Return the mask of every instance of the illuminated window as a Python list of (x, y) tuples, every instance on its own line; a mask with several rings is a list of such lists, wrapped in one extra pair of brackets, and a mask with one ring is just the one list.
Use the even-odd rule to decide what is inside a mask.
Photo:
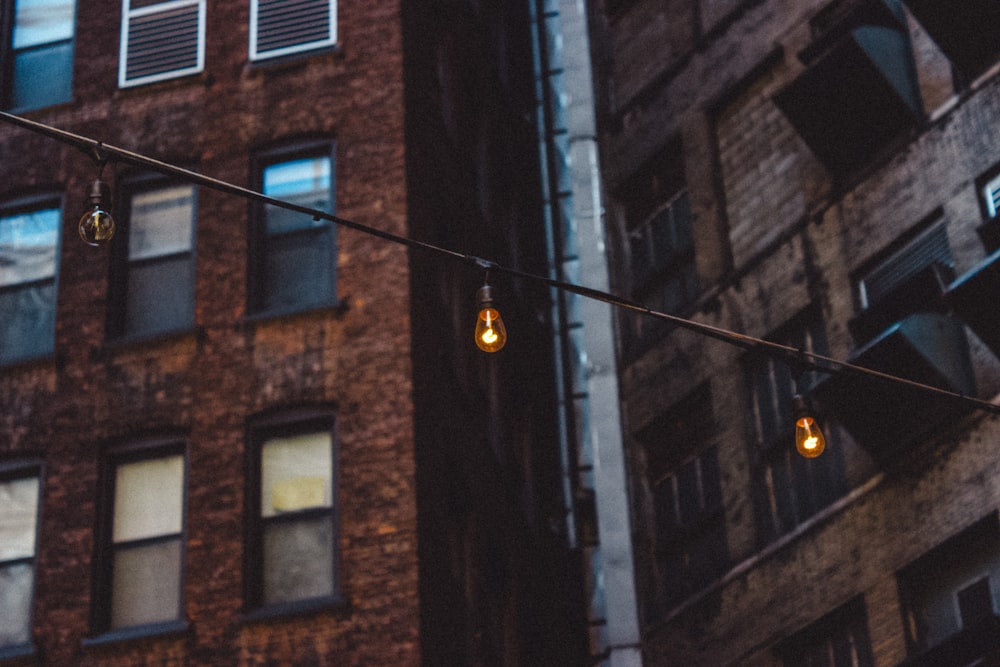
[(40, 480), (38, 466), (18, 466), (12, 465), (0, 465), (0, 658), (32, 652), (32, 611), (34, 592), (36, 547), (39, 506)]
[(328, 605), (339, 601), (335, 483), (335, 453), (332, 418), (313, 415), (304, 421), (272, 422), (254, 430), (251, 436), (252, 452), (248, 515), (248, 544), (247, 602), (250, 609), (287, 609), (305, 605)]
[(109, 457), (106, 468), (105, 509), (108, 527), (104, 549), (98, 557), (101, 596), (97, 601), (96, 625), (99, 632), (114, 632), (129, 628), (174, 626), (182, 623), (182, 589), (185, 513), (185, 462), (182, 444), (170, 442), (151, 445), (145, 443), (116, 451)]

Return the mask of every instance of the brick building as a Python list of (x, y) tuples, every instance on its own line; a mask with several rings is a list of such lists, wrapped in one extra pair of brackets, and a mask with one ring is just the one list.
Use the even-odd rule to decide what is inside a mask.
[[(613, 291), (663, 311), (988, 400), (1000, 392), (997, 298), (997, 175), (1000, 171), (1000, 3), (946, 3), (929, 0), (670, 0), (604, 0), (590, 6)], [(644, 663), (660, 665), (936, 665), (1000, 664), (1000, 489), (996, 450), (1000, 427), (991, 411), (844, 374), (823, 374), (767, 354), (721, 343), (645, 316), (619, 315), (618, 359), (623, 431), (630, 465), (632, 526)], [(792, 446), (793, 394), (809, 399), (828, 433), (827, 449), (819, 458), (803, 459)]]
[[(89, 151), (9, 123), (0, 124), (0, 641), (0, 662), (56, 665), (219, 664), (580, 664), (586, 644), (578, 559), (558, 525), (566, 513), (554, 414), (553, 338), (530, 285), (497, 284), (506, 317), (522, 319), (507, 351), (487, 358), (472, 345), (473, 299), (483, 271), (416, 253), (372, 235), (214, 189), (113, 152), (119, 148), (364, 225), (544, 271), (536, 130), (532, 122), (532, 24), (527, 5), (479, 12), (473, 3), (404, 3), (393, 1), (21, 0), (3, 3), (2, 109), (104, 144)], [(109, 184), (118, 231), (109, 244), (92, 248), (77, 237), (77, 223), (96, 177)], [(467, 87), (450, 107), (435, 87), (447, 72)]]

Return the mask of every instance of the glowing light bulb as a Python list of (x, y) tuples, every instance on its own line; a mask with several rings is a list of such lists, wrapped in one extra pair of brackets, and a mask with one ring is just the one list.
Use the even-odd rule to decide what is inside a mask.
[(492, 287), (485, 285), (476, 293), (480, 304), (474, 336), (476, 345), (485, 352), (496, 352), (503, 348), (507, 340), (506, 330), (499, 312), (492, 304)]
[(104, 245), (112, 239), (116, 228), (114, 219), (104, 207), (104, 200), (109, 198), (110, 192), (108, 185), (98, 179), (93, 182), (89, 196), (89, 208), (80, 219), (78, 227), (79, 235), (84, 242), (92, 246)]
[(797, 452), (807, 458), (813, 458), (818, 456), (825, 450), (825, 439), (814, 418), (810, 416), (802, 416), (796, 419), (795, 426), (795, 443)]

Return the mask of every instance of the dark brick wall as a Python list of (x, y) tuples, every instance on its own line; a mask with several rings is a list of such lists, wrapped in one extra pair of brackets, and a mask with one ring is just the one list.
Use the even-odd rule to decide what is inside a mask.
[[(45, 466), (33, 635), (41, 665), (301, 664), (402, 665), (419, 663), (416, 494), (407, 253), (404, 249), (350, 230), (338, 232), (338, 289), (344, 307), (260, 322), (246, 319), (247, 201), (200, 188), (196, 248), (196, 329), (189, 334), (132, 345), (108, 345), (104, 337), (109, 252), (83, 246), (74, 230), (87, 185), (97, 172), (85, 155), (52, 141), (2, 125), (0, 132), (4, 197), (41, 187), (65, 193), (55, 359), (0, 369), (0, 457), (39, 457)], [(336, 140), (335, 184), (338, 215), (398, 234), (407, 233), (408, 217), (404, 165), (402, 40), (399, 2), (338, 2), (338, 50), (267, 65), (249, 65), (247, 57), (248, 2), (208, 2), (206, 72), (196, 76), (123, 90), (116, 89), (121, 3), (116, 0), (79, 1), (73, 102), (29, 114), (33, 119), (248, 187), (252, 150), (283, 140), (320, 135)], [(332, 405), (337, 418), (342, 609), (268, 621), (246, 622), (242, 614), (246, 419), (263, 411), (315, 404)], [(189, 466), (183, 617), (191, 626), (181, 635), (89, 646), (99, 455), (108, 443), (164, 432), (184, 435)], [(111, 163), (104, 172), (111, 185), (127, 166)]]
[[(976, 183), (1000, 161), (1000, 86), (995, 72), (957, 93), (949, 64), (921, 25), (907, 21), (925, 115), (917, 127), (885, 153), (837, 178), (814, 156), (772, 98), (807, 67), (800, 55), (813, 39), (808, 19), (831, 2), (692, 0), (668, 3), (638, 0), (612, 20), (605, 19), (601, 2), (591, 3), (599, 90), (604, 90), (600, 135), (612, 258), (621, 263), (628, 255), (622, 232), (627, 195), (621, 188), (650, 156), (679, 140), (694, 217), (697, 269), (703, 293), (692, 317), (705, 323), (766, 338), (808, 306), (821, 312), (831, 356), (845, 360), (857, 346), (846, 326), (859, 310), (854, 282), (865, 266), (936, 213), (944, 219), (957, 274), (966, 271), (986, 255), (975, 230), (982, 222)], [(742, 350), (677, 330), (620, 370), (623, 412), (630, 450), (637, 570), (642, 600), (646, 665), (776, 665), (779, 643), (851, 599), (863, 598), (876, 665), (895, 665), (907, 658), (896, 571), (1000, 506), (996, 481), (1000, 472), (985, 452), (996, 439), (996, 421), (979, 414), (943, 427), (902, 457), (897, 468), (878, 469), (860, 443), (841, 437), (850, 493), (812, 522), (761, 549), (750, 499), (760, 456), (749, 436), (752, 415)], [(655, 607), (655, 527), (644, 453), (636, 435), (702, 382), (711, 387), (713, 417), (704, 447), (718, 447), (730, 569), (723, 578), (669, 610)], [(1000, 362), (969, 332), (979, 398), (996, 398)], [(983, 294), (984, 307), (997, 295)]]

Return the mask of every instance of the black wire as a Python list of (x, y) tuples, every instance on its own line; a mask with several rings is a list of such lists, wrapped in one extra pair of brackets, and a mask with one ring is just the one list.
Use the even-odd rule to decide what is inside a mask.
[(102, 166), (111, 156), (123, 162), (187, 180), (214, 190), (308, 215), (410, 248), (438, 254), (485, 270), (535, 282), (669, 322), (681, 328), (748, 350), (759, 351), (779, 358), (787, 364), (803, 366), (829, 375), (844, 374), (879, 379), (968, 404), (985, 411), (1000, 415), (1000, 406), (974, 397), (835, 359), (830, 357), (658, 311), (602, 291), (500, 265), (484, 258), (462, 253), (342, 218), (333, 214), (273, 198), (256, 191), (213, 178), (121, 148), (5, 112), (0, 111), (1, 120), (78, 148), (86, 153)]

